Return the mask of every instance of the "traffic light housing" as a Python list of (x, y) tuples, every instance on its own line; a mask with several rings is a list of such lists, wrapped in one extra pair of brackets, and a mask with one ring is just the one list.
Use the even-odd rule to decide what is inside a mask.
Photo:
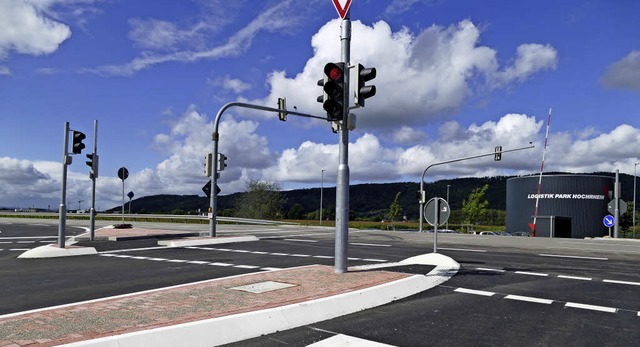
[(376, 76), (376, 68), (366, 68), (361, 64), (357, 64), (356, 68), (355, 81), (355, 95), (354, 102), (357, 107), (365, 107), (365, 99), (372, 97), (376, 94), (376, 87), (372, 85), (367, 87), (366, 82), (373, 80)]
[(87, 159), (86, 164), (90, 169), (90, 179), (94, 179), (98, 177), (98, 156), (95, 152), (90, 154), (86, 154)]
[(218, 171), (223, 171), (226, 166), (227, 168), (227, 166), (226, 162), (227, 158), (224, 154), (220, 153), (218, 153)]
[[(322, 83), (324, 94), (322, 98), (323, 108), (327, 113), (327, 121), (342, 121), (344, 117), (345, 78), (345, 63), (327, 63), (324, 68), (324, 78)], [(321, 101), (319, 97), (317, 101)]]
[(205, 157), (205, 170), (204, 172), (206, 177), (210, 177), (212, 174), (212, 163), (213, 165), (212, 158), (212, 153), (207, 153), (207, 154)]
[(502, 146), (496, 146), (495, 148), (494, 161), (499, 161), (501, 160), (502, 150)]
[[(286, 111), (286, 98), (278, 98), (278, 110), (285, 111)], [(280, 121), (286, 121), (287, 119), (287, 113), (285, 112), (279, 112), (278, 115)]]
[(85, 134), (79, 131), (74, 130), (72, 133), (72, 153), (77, 154), (81, 154), (82, 150), (86, 147), (82, 141), (86, 138)]

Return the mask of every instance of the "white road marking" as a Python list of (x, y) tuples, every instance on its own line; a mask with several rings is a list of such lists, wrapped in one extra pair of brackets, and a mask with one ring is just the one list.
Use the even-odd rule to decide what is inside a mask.
[(390, 247), (393, 245), (385, 244), (381, 244), (363, 243), (349, 243), (350, 245), (363, 246), (381, 247)]
[(9, 249), (9, 251), (27, 251), (31, 249), (26, 248), (16, 248), (14, 249)]
[(17, 241), (18, 244), (26, 244), (35, 243), (35, 241)]
[(608, 283), (620, 284), (631, 285), (640, 286), (640, 283), (636, 282), (624, 281), (616, 280), (612, 280), (604, 279), (603, 282)]
[(285, 241), (302, 242), (316, 243), (318, 242), (317, 240), (303, 239), (282, 239)]
[(20, 237), (1, 237), (0, 239), (5, 240), (11, 240), (30, 239), (42, 239), (53, 238), (57, 238), (57, 236), (24, 236)]
[(479, 267), (481, 268), (476, 268), (476, 270), (483, 271), (494, 272), (503, 273), (507, 271), (503, 269), (483, 268)]
[(260, 266), (246, 265), (234, 265), (233, 267), (245, 269), (256, 269), (260, 268)]
[(506, 299), (515, 300), (528, 302), (545, 304), (549, 304), (553, 303), (553, 300), (539, 298), (533, 297), (514, 295), (508, 295), (504, 298)]
[(550, 274), (540, 273), (533, 272), (519, 271), (515, 271), (516, 274), (527, 275), (533, 276), (548, 277), (549, 275)]
[(593, 305), (570, 302), (565, 303), (565, 307), (567, 307), (583, 309), (591, 310), (603, 312), (616, 313), (618, 309), (610, 307)]
[(226, 267), (233, 266), (233, 264), (217, 262), (212, 262), (214, 263), (210, 263), (207, 265), (213, 266), (217, 266)]
[(314, 255), (316, 256), (312, 256), (315, 258), (326, 259), (332, 259), (335, 257), (333, 256), (328, 256), (318, 255)]
[(487, 250), (477, 249), (472, 249), (454, 248), (447, 248), (439, 247), (437, 248), (443, 250), (458, 251), (475, 252), (479, 252), (483, 253), (487, 252)]
[(568, 279), (578, 280), (591, 281), (592, 279), (593, 278), (583, 277), (573, 276), (561, 275), (556, 276), (559, 278)]
[(306, 346), (309, 347), (329, 347), (340, 346), (363, 347), (394, 347), (394, 345), (390, 345), (369, 340), (359, 338), (342, 334), (338, 334), (333, 336)]
[(469, 294), (485, 296), (491, 296), (495, 295), (495, 293), (486, 291), (478, 290), (463, 288), (458, 288), (454, 290), (456, 292)]
[(261, 270), (268, 271), (273, 271), (280, 270), (283, 268), (269, 267), (265, 267), (261, 268)]
[(387, 260), (381, 259), (369, 258), (366, 258), (362, 259), (363, 261), (380, 262), (387, 262)]
[(547, 254), (539, 254), (539, 256), (546, 257), (555, 257), (564, 258), (581, 259), (594, 260), (598, 260), (607, 261), (608, 259), (609, 258), (599, 257), (593, 257), (579, 256), (567, 255)]

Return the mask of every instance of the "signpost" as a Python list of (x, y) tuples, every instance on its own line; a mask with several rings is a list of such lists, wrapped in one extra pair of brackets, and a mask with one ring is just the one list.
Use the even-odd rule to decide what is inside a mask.
[(609, 237), (611, 237), (611, 227), (614, 226), (615, 222), (615, 220), (614, 216), (610, 215), (608, 215), (603, 218), (603, 222), (604, 226), (609, 228)]
[(436, 197), (429, 200), (426, 204), (424, 211), (424, 217), (427, 222), (434, 227), (434, 253), (437, 253), (437, 227), (443, 225), (448, 221), (450, 214), (450, 207), (447, 201), (438, 197)]
[(351, 4), (351, 0), (333, 0), (334, 5), (339, 15), (344, 20), (348, 12), (349, 8)]
[(121, 179), (122, 183), (122, 225), (124, 226), (125, 203), (124, 197), (125, 196), (124, 191), (124, 186), (125, 188), (124, 182), (128, 177), (129, 173), (127, 169), (123, 166), (118, 170), (117, 174), (120, 179)]

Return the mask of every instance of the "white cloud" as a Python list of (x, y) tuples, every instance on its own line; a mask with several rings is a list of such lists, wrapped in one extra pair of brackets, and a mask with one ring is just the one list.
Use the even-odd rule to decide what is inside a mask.
[(602, 85), (608, 88), (613, 88), (628, 89), (633, 91), (640, 92), (640, 51), (632, 51), (622, 59), (610, 65), (600, 81)]
[(251, 85), (239, 79), (231, 78), (228, 74), (223, 77), (211, 80), (209, 83), (215, 86), (219, 86), (226, 90), (230, 90), (235, 93), (239, 94), (251, 88)]
[(408, 145), (415, 144), (421, 142), (426, 138), (426, 134), (423, 132), (407, 126), (402, 126), (400, 129), (396, 130), (393, 137), (394, 142), (404, 145)]
[[(470, 20), (464, 20), (450, 27), (432, 26), (415, 36), (406, 27), (394, 33), (386, 22), (381, 21), (368, 26), (358, 21), (352, 21), (351, 63), (362, 63), (365, 67), (377, 67), (377, 78), (370, 83), (377, 86), (377, 95), (367, 101), (366, 116), (359, 118), (359, 128), (380, 130), (402, 126), (423, 125), (456, 112), (468, 97), (476, 92), (473, 86), (480, 85), (485, 89), (506, 87), (515, 82), (522, 82), (537, 72), (555, 68), (557, 64), (557, 52), (552, 46), (537, 44), (523, 44), (518, 47), (513, 64), (501, 68), (496, 57), (496, 51), (489, 47), (479, 45), (480, 31)], [(275, 71), (267, 78), (272, 91), (267, 98), (253, 101), (260, 104), (275, 104), (278, 97), (287, 96), (288, 104), (297, 105), (299, 110), (317, 114), (321, 112), (320, 106), (315, 100), (321, 89), (315, 83), (321, 76), (322, 68), (326, 62), (334, 61), (340, 56), (339, 45), (335, 45), (335, 38), (340, 36), (340, 20), (332, 20), (322, 27), (311, 39), (314, 56), (308, 60), (302, 72), (290, 78), (283, 71)]]
[(66, 25), (45, 16), (44, 10), (51, 1), (42, 3), (33, 1), (13, 0), (4, 0), (0, 2), (0, 59), (7, 56), (12, 52), (23, 54), (36, 55), (49, 54), (57, 50), (60, 44), (71, 36), (70, 28)]

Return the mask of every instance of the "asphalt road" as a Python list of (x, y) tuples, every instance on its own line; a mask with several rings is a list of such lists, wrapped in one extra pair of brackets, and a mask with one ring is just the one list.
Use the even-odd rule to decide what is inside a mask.
[[(428, 291), (391, 304), (332, 320), (239, 343), (238, 346), (303, 346), (328, 339), (343, 337), (400, 346), (433, 345), (635, 345), (639, 336), (640, 318), (640, 244), (632, 241), (555, 239), (447, 234), (438, 236), (438, 251), (461, 263), (461, 271), (445, 284)], [(16, 258), (21, 249), (32, 248), (56, 239), (57, 225), (53, 223), (10, 222), (0, 219), (0, 277), (4, 285), (0, 286), (0, 314), (98, 298), (237, 274), (312, 264), (333, 265), (334, 246), (333, 228), (281, 226), (220, 226), (219, 235), (256, 235), (261, 241), (202, 247), (170, 248), (157, 247), (155, 240), (89, 243), (101, 253), (97, 256), (24, 260)], [(429, 234), (373, 231), (351, 231), (349, 239), (349, 265), (392, 262), (433, 251), (433, 236)], [(84, 232), (82, 221), (68, 224), (68, 234)], [(207, 230), (208, 225), (173, 225), (184, 230)], [(169, 226), (149, 224), (145, 227), (167, 228)]]

